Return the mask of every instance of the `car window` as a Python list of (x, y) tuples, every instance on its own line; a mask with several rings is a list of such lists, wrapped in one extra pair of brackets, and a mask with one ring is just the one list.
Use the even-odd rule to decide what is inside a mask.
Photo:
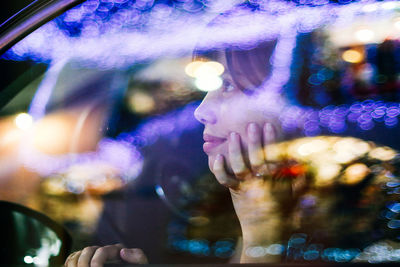
[[(67, 229), (73, 239), (73, 251), (80, 251), (86, 247), (119, 244), (125, 248), (142, 248), (150, 263), (162, 264), (211, 263), (251, 263), (274, 262), (314, 263), (395, 262), (400, 260), (399, 141), (400, 3), (393, 1), (221, 1), (87, 0), (40, 27), (3, 54), (0, 60), (6, 77), (0, 95), (4, 100), (0, 112), (0, 199), (29, 207), (46, 215)], [(29, 251), (29, 261), (40, 256), (38, 250)]]

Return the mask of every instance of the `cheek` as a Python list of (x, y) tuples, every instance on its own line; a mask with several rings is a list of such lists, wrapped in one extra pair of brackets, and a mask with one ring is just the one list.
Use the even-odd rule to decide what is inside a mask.
[[(221, 103), (219, 108), (218, 125), (219, 131), (228, 137), (230, 132), (236, 132), (240, 135), (242, 143), (242, 150), (245, 162), (248, 163), (248, 144), (247, 127), (250, 122), (255, 122), (262, 128), (266, 120), (260, 111), (255, 109), (254, 106), (247, 96), (238, 96)], [(215, 159), (218, 154), (222, 154), (224, 156), (228, 171), (231, 172), (231, 169), (229, 161), (228, 146), (228, 141), (217, 147), (209, 157), (209, 164), (210, 170), (212, 170)]]
[(239, 105), (222, 105), (221, 110), (220, 116), (221, 122), (220, 126), (227, 137), (230, 132), (234, 132), (238, 133), (242, 136), (246, 135), (246, 129), (248, 124), (253, 116), (249, 116), (247, 110), (243, 108)]

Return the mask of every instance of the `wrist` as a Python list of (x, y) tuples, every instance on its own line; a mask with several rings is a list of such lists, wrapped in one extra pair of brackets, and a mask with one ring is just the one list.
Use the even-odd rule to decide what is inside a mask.
[(240, 222), (242, 231), (243, 240), (243, 244), (251, 245), (256, 245), (271, 244), (280, 241), (282, 238), (281, 230), (282, 228), (282, 221), (279, 217), (275, 216), (270, 216), (272, 217), (261, 219), (261, 217), (259, 221), (252, 221)]
[(272, 217), (276, 217), (276, 218), (281, 216), (281, 210), (280, 203), (273, 198), (270, 189), (266, 186), (262, 180), (257, 180), (253, 181), (249, 181), (242, 184), (240, 190), (236, 190), (230, 189), (231, 196), (233, 205), (238, 218), (241, 223), (243, 228), (246, 225), (258, 224), (267, 221)]
[(277, 262), (281, 261), (282, 254), (270, 253), (268, 248), (272, 245), (277, 246), (281, 241), (283, 237), (281, 229), (282, 229), (282, 220), (277, 216), (272, 216), (262, 220), (256, 221), (244, 223), (241, 222), (243, 243), (241, 257), (241, 262), (244, 263)]

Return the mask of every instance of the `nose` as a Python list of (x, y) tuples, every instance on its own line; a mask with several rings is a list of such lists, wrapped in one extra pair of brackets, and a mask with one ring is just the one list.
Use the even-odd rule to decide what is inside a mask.
[(217, 120), (215, 109), (216, 107), (211, 98), (209, 93), (208, 93), (201, 103), (196, 109), (194, 113), (195, 118), (201, 123), (205, 125), (206, 124), (214, 124), (218, 121)]

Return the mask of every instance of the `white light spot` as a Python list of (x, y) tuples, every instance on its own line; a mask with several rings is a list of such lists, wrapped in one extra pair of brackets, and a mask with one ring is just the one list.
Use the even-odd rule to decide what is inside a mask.
[(362, 11), (368, 13), (368, 12), (372, 12), (377, 10), (377, 4), (367, 4), (369, 5), (365, 5), (362, 9)]
[(30, 256), (25, 256), (24, 258), (24, 262), (28, 264), (32, 264), (33, 262), (33, 258)]
[(40, 263), (42, 262), (41, 259), (39, 257), (35, 256), (33, 259), (33, 263), (36, 265), (42, 264)]
[(189, 63), (185, 68), (185, 70), (186, 74), (192, 77), (197, 78), (204, 76), (217, 76), (221, 75), (224, 71), (224, 67), (221, 63), (213, 61), (196, 61)]
[(396, 156), (396, 152), (393, 150), (387, 147), (379, 147), (370, 151), (369, 156), (373, 158), (378, 159), (383, 161), (387, 161), (392, 159)]
[(221, 75), (224, 71), (224, 66), (221, 64), (217, 62), (213, 61), (209, 61), (202, 64), (195, 73), (196, 77), (214, 75), (212, 76), (217, 76)]
[(350, 153), (347, 151), (339, 151), (339, 152), (335, 154), (333, 158), (336, 162), (341, 163), (347, 163), (354, 159), (355, 158), (354, 154)]
[(202, 76), (196, 79), (195, 82), (196, 87), (200, 90), (205, 92), (212, 91), (219, 89), (222, 85), (223, 81), (222, 80), (219, 76), (215, 76), (212, 75), (208, 76)]
[(268, 254), (275, 255), (280, 255), (284, 252), (285, 248), (283, 245), (279, 244), (273, 244), (269, 246), (268, 246), (266, 251), (267, 251)]
[(326, 149), (327, 147), (327, 143), (321, 140), (314, 140), (310, 142), (308, 142), (303, 144), (298, 147), (298, 153), (302, 156), (307, 156), (321, 151)]
[(16, 126), (20, 129), (23, 130), (27, 130), (31, 127), (33, 123), (33, 120), (32, 116), (26, 113), (20, 113), (20, 114), (16, 116), (15, 121)]
[(400, 18), (397, 18), (394, 23), (394, 27), (398, 30), (400, 30)]
[(352, 49), (350, 49), (346, 51), (342, 54), (342, 59), (347, 62), (354, 63), (358, 63), (362, 61), (363, 60), (363, 56), (359, 51)]
[(250, 257), (257, 258), (265, 256), (267, 253), (266, 249), (260, 246), (256, 246), (254, 247), (250, 247), (246, 249), (246, 254)]
[(162, 190), (161, 186), (157, 185), (156, 188), (156, 193), (160, 196), (165, 197), (165, 195), (163, 189)]
[(134, 92), (129, 98), (129, 103), (132, 110), (138, 113), (147, 113), (151, 111), (155, 108), (155, 102), (153, 98), (149, 95), (145, 93), (141, 92)]
[(205, 62), (201, 61), (194, 61), (190, 63), (185, 67), (185, 72), (188, 76), (192, 77), (196, 77), (195, 72), (196, 74), (197, 69), (201, 67), (200, 66)]
[(322, 168), (320, 168), (318, 174), (321, 185), (322, 184), (328, 183), (332, 181), (339, 173), (341, 169), (341, 168), (339, 165), (335, 164), (328, 164), (330, 165), (326, 165)]
[(373, 31), (368, 29), (362, 29), (355, 32), (355, 37), (360, 41), (366, 43), (370, 41), (374, 38), (375, 35)]
[(370, 170), (365, 164), (359, 163), (355, 163), (346, 168), (346, 169), (343, 176), (340, 181), (346, 184), (356, 184), (363, 180), (367, 175), (370, 171)]
[(388, 2), (382, 3), (381, 8), (387, 10), (396, 9), (394, 8), (398, 7), (398, 3), (395, 2), (395, 1), (392, 1)]

